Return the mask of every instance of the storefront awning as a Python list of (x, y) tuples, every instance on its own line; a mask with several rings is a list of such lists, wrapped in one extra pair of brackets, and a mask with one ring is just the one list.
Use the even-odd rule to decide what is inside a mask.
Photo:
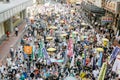
[(84, 2), (82, 2), (82, 5), (85, 10), (90, 11), (94, 13), (100, 14), (104, 14), (105, 12), (106, 11), (102, 8), (100, 8), (92, 4)]

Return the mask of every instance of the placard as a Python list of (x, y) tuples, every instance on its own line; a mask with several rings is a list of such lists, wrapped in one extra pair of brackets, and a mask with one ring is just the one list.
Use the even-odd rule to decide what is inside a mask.
[(117, 11), (116, 12), (117, 8), (117, 2), (112, 1), (110, 2), (106, 2), (105, 7), (106, 8), (112, 12), (116, 13)]
[(24, 46), (24, 50), (25, 54), (29, 54), (28, 55), (32, 54), (32, 46)]

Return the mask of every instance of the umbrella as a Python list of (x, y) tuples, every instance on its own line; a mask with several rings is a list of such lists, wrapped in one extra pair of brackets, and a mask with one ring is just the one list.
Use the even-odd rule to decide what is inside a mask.
[(102, 48), (96, 48), (97, 51), (104, 51), (104, 49)]
[(46, 37), (47, 40), (49, 40), (53, 39), (53, 37)]
[(89, 25), (87, 24), (83, 22), (83, 23), (80, 24), (84, 26)]
[(56, 51), (56, 49), (54, 48), (48, 48), (47, 51)]
[(47, 28), (51, 29), (57, 29), (57, 27), (53, 26), (51, 26)]
[(58, 14), (55, 16), (59, 17), (61, 15)]
[(87, 36), (84, 36), (84, 38), (87, 38)]
[(65, 33), (60, 35), (62, 36), (60, 37), (64, 37), (68, 35)]
[(32, 16), (31, 15), (30, 20), (34, 20), (34, 17)]
[(110, 41), (106, 38), (101, 39), (104, 41), (108, 41), (106, 42)]
[(76, 10), (71, 10), (71, 13), (74, 13), (75, 11)]
[(75, 31), (72, 33), (77, 34), (79, 33)]
[(69, 29), (74, 29), (74, 27), (72, 26), (70, 26)]
[(61, 20), (60, 23), (64, 23), (64, 20)]
[(74, 77), (70, 76), (68, 77), (67, 77), (63, 80), (78, 80)]

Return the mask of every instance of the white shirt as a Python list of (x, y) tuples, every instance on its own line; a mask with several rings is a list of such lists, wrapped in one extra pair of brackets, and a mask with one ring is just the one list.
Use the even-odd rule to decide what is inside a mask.
[(16, 26), (15, 31), (18, 31), (18, 28)]
[(7, 61), (7, 65), (10, 66), (12, 64), (11, 59), (12, 58), (8, 58), (6, 59)]
[(20, 74), (17, 73), (16, 76), (17, 80), (21, 79), (20, 78)]
[(93, 70), (93, 72), (92, 72), (95, 78), (97, 78), (99, 73), (99, 70)]

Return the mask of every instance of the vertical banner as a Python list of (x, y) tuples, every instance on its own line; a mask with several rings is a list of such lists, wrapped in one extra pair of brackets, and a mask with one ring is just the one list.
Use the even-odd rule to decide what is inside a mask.
[(42, 50), (43, 53), (46, 59), (50, 57), (49, 56), (45, 48), (45, 46)]
[(34, 55), (35, 51), (35, 45), (33, 45), (32, 55), (31, 56), (31, 60), (34, 60), (35, 58), (35, 53)]
[(47, 63), (47, 65), (50, 65), (51, 63), (50, 59), (45, 47), (42, 49), (42, 51), (46, 59)]
[(44, 45), (42, 40), (40, 43), (40, 46), (38, 56), (39, 58), (43, 58), (44, 56), (42, 52), (43, 46)]
[(74, 65), (75, 55), (73, 53), (72, 62), (71, 60), (70, 68), (73, 67), (74, 67)]
[(112, 71), (116, 72), (120, 77), (120, 56), (117, 56), (117, 57), (112, 68)]
[(98, 80), (104, 80), (107, 68), (107, 63), (103, 63), (101, 70), (99, 74)]
[(110, 58), (109, 64), (111, 64), (111, 63), (116, 57), (120, 50), (120, 48), (119, 47), (115, 47), (114, 50), (113, 50), (111, 55)]
[(73, 55), (73, 40), (71, 39), (69, 39), (68, 46), (68, 54), (66, 54), (70, 57), (74, 56)]
[(103, 53), (100, 53), (100, 56), (97, 63), (99, 68), (100, 67), (102, 66), (102, 61)]

